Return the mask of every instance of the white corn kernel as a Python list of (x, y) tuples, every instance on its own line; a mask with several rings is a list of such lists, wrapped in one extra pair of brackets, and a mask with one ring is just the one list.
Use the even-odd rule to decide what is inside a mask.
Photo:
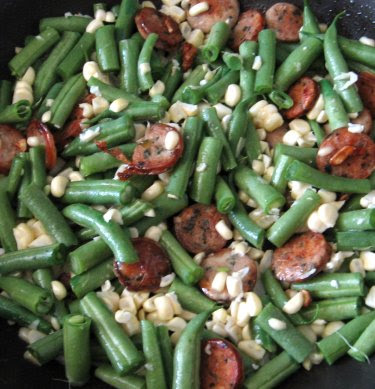
[(196, 315), (196, 313), (185, 310), (182, 310), (181, 314), (179, 316), (185, 320), (188, 321), (192, 320)]
[(314, 323), (310, 325), (311, 330), (318, 336), (322, 336), (322, 334), (325, 328), (325, 325), (323, 324), (314, 324), (315, 322)]
[(319, 189), (317, 193), (320, 197), (322, 202), (325, 203), (330, 203), (335, 201), (336, 199), (336, 193), (334, 192), (328, 191), (323, 189)]
[(186, 14), (185, 10), (180, 7), (174, 5), (172, 6), (167, 6), (163, 5), (160, 10), (160, 12), (165, 14), (169, 16), (177, 23), (182, 23), (185, 19), (186, 21)]
[(219, 103), (213, 106), (213, 108), (215, 108), (217, 114), (219, 118), (219, 119), (223, 119), (225, 116), (233, 114), (232, 113), (232, 109), (221, 103)]
[(104, 26), (103, 22), (99, 20), (95, 19), (93, 19), (88, 25), (86, 28), (86, 32), (89, 33), (93, 34), (94, 33), (100, 28)]
[(248, 323), (244, 328), (243, 326), (242, 333), (242, 340), (251, 340), (251, 333), (250, 326)]
[(209, 6), (208, 2), (203, 1), (203, 2), (198, 3), (193, 6), (189, 9), (189, 15), (192, 16), (196, 16), (204, 12), (208, 11), (210, 7)]
[(315, 211), (311, 213), (307, 221), (307, 225), (310, 230), (314, 232), (322, 233), (323, 232), (326, 230), (326, 226), (321, 220), (319, 216), (317, 211)]
[(292, 146), (296, 144), (298, 140), (299, 139), (301, 138), (301, 134), (298, 132), (294, 130), (288, 130), (283, 137), (283, 142), (284, 144)]
[(122, 311), (126, 311), (131, 313), (135, 315), (137, 314), (137, 307), (133, 297), (130, 295), (126, 295), (128, 296), (121, 297), (119, 301), (119, 307)]
[(172, 306), (174, 314), (176, 315), (180, 315), (182, 311), (182, 308), (179, 302), (178, 301), (176, 294), (174, 292), (170, 292), (165, 295), (169, 300)]
[(163, 321), (167, 321), (172, 319), (174, 315), (173, 307), (169, 298), (165, 296), (161, 296), (156, 298), (155, 298), (154, 302), (158, 316), (159, 319)]
[(29, 226), (31, 227), (35, 237), (37, 237), (46, 234), (46, 232), (41, 222), (40, 221), (36, 221)]
[(151, 97), (155, 97), (153, 96), (161, 95), (164, 93), (165, 89), (165, 85), (163, 81), (158, 80), (152, 87), (149, 91), (150, 98)]
[(146, 312), (148, 313), (156, 311), (156, 307), (154, 303), (154, 301), (157, 296), (157, 295), (147, 299), (143, 304), (143, 306), (142, 306), (145, 311)]
[(238, 346), (240, 350), (241, 350), (251, 358), (257, 360), (257, 361), (262, 360), (266, 353), (265, 349), (253, 340), (243, 340), (238, 343)]
[(119, 305), (120, 297), (116, 292), (112, 291), (109, 291), (105, 292), (97, 292), (96, 294), (112, 312), (114, 312), (118, 309)]
[(42, 115), (41, 119), (42, 123), (46, 123), (50, 121), (52, 117), (52, 113), (51, 111), (47, 111)]
[(246, 302), (243, 301), (239, 303), (236, 319), (236, 323), (239, 327), (243, 328), (245, 326), (249, 323), (250, 317), (248, 310), (248, 308)]
[(263, 305), (258, 295), (254, 292), (249, 292), (247, 293), (246, 294), (246, 301), (247, 307), (250, 317), (255, 317), (259, 315), (263, 308)]
[(66, 188), (70, 180), (66, 177), (60, 175), (53, 178), (51, 184), (51, 193), (54, 197), (61, 198), (65, 193)]
[(369, 291), (365, 299), (365, 303), (368, 307), (373, 308), (375, 309), (375, 286), (372, 286)]
[(227, 290), (230, 297), (233, 298), (237, 297), (243, 290), (242, 285), (242, 281), (239, 277), (235, 277), (230, 275), (228, 277), (227, 275), (226, 284)]
[(112, 220), (116, 223), (120, 225), (123, 225), (123, 221), (121, 212), (117, 209), (113, 208), (110, 208), (103, 216), (103, 218), (107, 223)]
[[(130, 313), (129, 312), (125, 312), (117, 311), (115, 314), (115, 320), (120, 323), (121, 323), (123, 327), (129, 336), (131, 336), (135, 334), (140, 332), (140, 324), (136, 317)], [(120, 312), (122, 313), (117, 313)]]
[(94, 18), (99, 21), (105, 21), (106, 15), (106, 11), (103, 9), (97, 9), (95, 13)]
[(189, 8), (190, 4), (190, 0), (182, 0), (181, 3), (181, 7), (185, 10), (187, 10)]
[(201, 252), (197, 254), (193, 257), (194, 262), (198, 264), (199, 266), (205, 257), (207, 255), (203, 252)]
[(21, 81), (23, 81), (30, 85), (30, 86), (34, 84), (35, 78), (35, 72), (33, 68), (32, 67), (28, 67), (28, 68), (24, 74), (21, 79)]
[(260, 273), (264, 273), (263, 272), (271, 267), (272, 259), (273, 255), (273, 251), (271, 250), (267, 250), (262, 257), (259, 265), (259, 269)]
[(51, 285), (52, 291), (56, 299), (59, 301), (63, 300), (67, 295), (67, 291), (63, 283), (57, 280), (53, 280), (51, 283)]
[(144, 75), (151, 72), (151, 68), (150, 63), (141, 63), (138, 65), (140, 73)]
[(179, 134), (175, 131), (169, 131), (166, 136), (165, 139), (164, 145), (165, 149), (169, 151), (174, 150), (177, 146), (179, 142), (180, 138)]
[(250, 106), (249, 112), (253, 117), (257, 116), (263, 108), (267, 106), (268, 104), (269, 103), (265, 100), (260, 100), (251, 107)]
[(365, 277), (365, 270), (364, 270), (362, 261), (358, 258), (355, 258), (351, 260), (349, 266), (350, 272), (355, 273), (360, 273), (362, 277)]
[(190, 25), (187, 21), (183, 22), (179, 25), (179, 26), (181, 33), (185, 40), (187, 40), (192, 31), (192, 29)]
[(81, 173), (77, 171), (75, 171), (71, 172), (68, 176), (68, 177), (71, 182), (76, 182), (85, 180), (84, 179), (84, 178)]
[(170, 273), (172, 274), (167, 274), (167, 275), (161, 278), (160, 287), (161, 288), (167, 287), (168, 286), (174, 281), (175, 277), (175, 273)]
[(316, 120), (321, 111), (324, 109), (324, 101), (323, 96), (324, 95), (320, 94), (312, 109), (306, 115), (309, 120)]
[(109, 102), (104, 98), (100, 96), (96, 96), (92, 101), (92, 105), (94, 114), (97, 115), (98, 115), (106, 110), (109, 106)]
[(302, 364), (302, 366), (303, 366), (305, 370), (310, 371), (312, 367), (312, 363), (310, 359), (308, 358), (304, 360)]
[(166, 324), (167, 327), (170, 331), (175, 332), (177, 331), (180, 332), (185, 328), (187, 324), (185, 320), (179, 317), (174, 317), (173, 319), (169, 320)]
[(129, 103), (126, 99), (123, 98), (119, 98), (115, 100), (109, 105), (109, 110), (116, 113), (120, 112), (124, 110), (128, 107)]
[(297, 327), (297, 329), (301, 332), (304, 337), (312, 343), (315, 343), (317, 340), (317, 336), (310, 326), (306, 325), (302, 325)]
[(144, 235), (144, 236), (157, 242), (160, 240), (162, 234), (162, 230), (157, 226), (151, 226), (151, 227), (147, 229)]
[(283, 125), (284, 121), (280, 113), (276, 112), (274, 113), (273, 113), (269, 116), (263, 120), (263, 125), (266, 131), (271, 132), (275, 130)]
[(189, 35), (187, 41), (189, 43), (198, 48), (203, 45), (204, 40), (204, 36), (205, 36), (202, 30), (198, 29), (194, 29)]
[(143, 1), (141, 4), (141, 8), (154, 8), (154, 9), (156, 8), (154, 3), (151, 1)]
[(261, 68), (262, 64), (262, 60), (261, 55), (260, 57), (259, 55), (255, 57), (254, 60), (252, 67), (252, 69), (257, 71), (258, 70)]
[(215, 226), (215, 229), (223, 239), (227, 240), (231, 240), (233, 237), (233, 232), (228, 226), (225, 222), (224, 220), (220, 220)]
[(82, 72), (84, 79), (87, 81), (96, 74), (100, 72), (99, 65), (94, 61), (89, 61), (84, 64)]
[(316, 119), (317, 122), (321, 124), (326, 123), (328, 121), (328, 117), (325, 110), (322, 110), (319, 114)]
[(17, 249), (19, 250), (26, 249), (29, 245), (35, 238), (33, 230), (26, 224), (25, 223), (21, 223), (14, 228), (13, 229), (13, 234), (17, 244)]
[(367, 251), (362, 251), (360, 254), (360, 259), (362, 262), (364, 270), (369, 271), (375, 271), (375, 252)]
[(371, 38), (364, 36), (360, 38), (359, 41), (363, 44), (370, 46), (375, 47), (375, 40)]
[(105, 20), (103, 20), (107, 23), (114, 23), (116, 20), (116, 18), (113, 12), (109, 11), (107, 11), (105, 15)]
[(213, 312), (212, 316), (212, 320), (215, 322), (220, 322), (225, 324), (226, 323), (227, 315), (228, 317), (227, 312), (224, 308), (221, 308)]
[(217, 272), (213, 279), (211, 284), (211, 288), (215, 291), (219, 292), (223, 292), (225, 288), (226, 284), (227, 276), (228, 276), (227, 272), (220, 271), (218, 272)]
[(310, 357), (311, 362), (315, 365), (319, 365), (323, 360), (324, 359), (323, 354), (322, 354), (318, 352), (313, 352), (312, 354), (311, 352), (309, 359)]
[(159, 180), (157, 180), (148, 188), (144, 191), (141, 197), (143, 201), (144, 200), (147, 201), (151, 201), (155, 199), (161, 195), (164, 191), (164, 184)]
[(271, 318), (268, 320), (268, 324), (273, 330), (280, 331), (284, 330), (287, 328), (287, 324), (283, 321), (276, 318)]
[(308, 122), (302, 119), (293, 119), (289, 124), (289, 128), (297, 132), (301, 135), (305, 135), (310, 132), (310, 126)]
[(40, 235), (33, 240), (28, 246), (29, 248), (36, 247), (42, 247), (50, 245), (54, 243), (54, 241), (49, 235), (45, 234), (41, 235)]
[(334, 205), (330, 204), (322, 204), (318, 209), (318, 215), (323, 224), (328, 228), (332, 228), (335, 224), (338, 217), (338, 211), (336, 207)]
[(342, 321), (331, 321), (333, 322), (329, 322), (325, 327), (322, 333), (322, 337), (324, 338), (329, 336), (336, 332), (345, 325), (344, 324)]
[(138, 229), (134, 227), (131, 227), (130, 226), (129, 231), (131, 238), (137, 238), (139, 237), (139, 233)]
[(252, 170), (253, 170), (259, 175), (263, 175), (264, 171), (265, 171), (265, 167), (263, 161), (257, 160), (253, 160), (252, 163)]
[(235, 84), (230, 84), (227, 88), (224, 100), (226, 105), (230, 107), (235, 107), (239, 102), (241, 98), (242, 93), (241, 88), (239, 85)]

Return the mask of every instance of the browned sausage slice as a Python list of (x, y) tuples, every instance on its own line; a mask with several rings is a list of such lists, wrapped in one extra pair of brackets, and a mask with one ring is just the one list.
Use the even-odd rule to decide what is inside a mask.
[(322, 270), (331, 257), (332, 248), (321, 233), (307, 232), (296, 236), (291, 239), (283, 246), (275, 250), (272, 261), (272, 268), (278, 280), (288, 282), (299, 282), (305, 280), (314, 276)]
[(182, 35), (178, 25), (171, 17), (160, 12), (153, 8), (145, 7), (138, 11), (135, 17), (135, 21), (139, 32), (145, 40), (149, 34), (154, 33), (158, 34), (159, 38), (155, 46), (160, 49), (167, 51), (170, 51), (176, 48), (182, 41)]
[(266, 139), (266, 140), (273, 149), (277, 144), (282, 143), (283, 143), (283, 138), (286, 133), (289, 129), (287, 124), (285, 124), (280, 127), (276, 129), (277, 130), (271, 132), (267, 132)]
[(195, 204), (183, 210), (179, 215), (174, 218), (174, 225), (177, 238), (183, 247), (190, 252), (196, 254), (202, 252), (210, 253), (220, 250), (226, 245), (227, 241), (216, 231), (215, 226), (220, 220), (225, 220), (227, 223), (227, 218), (218, 212), (215, 206), (211, 205)]
[(198, 49), (194, 46), (191, 44), (187, 42), (185, 42), (182, 48), (182, 68), (184, 72), (188, 71), (193, 65), (195, 59), (198, 53)]
[(244, 293), (252, 290), (256, 284), (257, 278), (257, 267), (255, 262), (246, 255), (241, 255), (229, 248), (223, 249), (206, 257), (201, 264), (205, 271), (205, 275), (200, 281), (199, 285), (204, 293), (212, 300), (224, 302), (228, 302), (232, 299), (230, 296), (226, 287), (220, 292), (212, 288), (212, 283), (216, 275), (220, 271), (227, 271), (228, 275), (247, 268), (242, 278), (242, 290)]
[(115, 262), (115, 272), (120, 282), (130, 290), (133, 291), (157, 291), (160, 287), (161, 278), (171, 273), (170, 262), (167, 255), (162, 247), (156, 242), (147, 238), (137, 238), (132, 241), (133, 245), (139, 256), (139, 261), (132, 264), (128, 264), (117, 262)]
[(299, 117), (307, 113), (314, 105), (319, 96), (319, 89), (318, 85), (314, 80), (309, 77), (305, 76), (291, 86), (288, 92), (294, 103), (292, 107), (284, 112), (284, 115), (286, 118), (291, 120)]
[(321, 171), (338, 176), (361, 179), (369, 177), (375, 169), (375, 144), (368, 135), (361, 133), (350, 133), (347, 128), (340, 128), (331, 133), (320, 145), (316, 160), (317, 166)]
[(292, 4), (283, 2), (275, 4), (267, 10), (266, 15), (266, 21), (267, 25), (270, 29), (275, 30), (277, 39), (282, 41), (289, 42), (295, 42), (299, 40), (299, 31), (303, 24), (303, 17), (302, 12), (299, 8)]
[(364, 126), (363, 133), (368, 134), (368, 136), (371, 132), (373, 127), (373, 121), (369, 109), (365, 108), (359, 115), (356, 119), (351, 119), (351, 123), (355, 124), (359, 124)]
[(201, 349), (200, 378), (200, 389), (236, 389), (240, 387), (244, 377), (244, 372), (242, 359), (237, 349), (229, 341), (222, 339), (212, 339), (202, 342)]
[[(235, 25), (238, 19), (239, 13), (239, 5), (238, 0), (205, 0), (208, 4), (209, 8), (208, 10), (199, 14), (195, 16), (191, 16), (188, 12), (187, 20), (193, 29), (200, 29), (205, 33), (209, 33), (214, 24), (220, 21), (227, 22), (231, 28)], [(190, 0), (190, 8), (197, 4), (202, 2), (202, 0)]]
[(22, 135), (18, 130), (11, 126), (4, 124), (0, 124), (0, 174), (7, 174), (11, 166), (13, 158), (19, 153), (26, 151), (27, 147), (26, 139)]
[(237, 23), (233, 30), (232, 35), (231, 42), (231, 46), (233, 50), (238, 50), (240, 45), (245, 41), (257, 41), (259, 32), (264, 28), (265, 24), (265, 19), (262, 13), (255, 9), (249, 9), (241, 14)]
[(373, 118), (375, 118), (375, 75), (367, 72), (360, 72), (359, 77), (357, 84), (359, 92), (364, 104), (370, 111)]

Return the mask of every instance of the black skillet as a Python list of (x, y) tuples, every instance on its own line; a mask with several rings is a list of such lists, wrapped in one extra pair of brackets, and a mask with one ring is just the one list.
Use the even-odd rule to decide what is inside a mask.
[[(43, 17), (52, 16), (60, 16), (68, 11), (73, 12), (92, 13), (92, 4), (98, 1), (85, 0), (0, 0), (0, 80), (8, 76), (7, 63), (14, 53), (14, 47), (22, 45), (23, 40), (26, 35), (37, 33), (38, 20)], [(0, 389), (65, 389), (69, 387), (64, 376), (63, 367), (53, 362), (42, 368), (37, 368), (23, 360), (22, 356), (26, 345), (18, 339), (16, 326), (11, 327), (4, 321), (0, 321)], [(371, 364), (361, 364), (354, 361), (348, 356), (338, 361), (334, 366), (330, 367), (324, 363), (315, 367), (308, 373), (302, 368), (279, 387), (286, 389), (375, 389), (375, 367)], [(375, 39), (375, 0), (309, 0), (320, 22), (328, 23), (335, 14), (344, 9), (348, 12), (340, 26), (340, 32), (348, 37), (357, 38), (365, 35)], [(256, 8), (265, 9), (278, 1), (274, 0), (242, 0), (241, 3), (244, 9), (249, 8)], [(97, 389), (103, 389), (109, 387), (94, 379), (84, 388)], [(117, 4), (120, 0), (108, 0), (105, 2), (111, 5)], [(302, 1), (286, 0), (301, 6)], [(371, 362), (375, 364), (375, 356)]]

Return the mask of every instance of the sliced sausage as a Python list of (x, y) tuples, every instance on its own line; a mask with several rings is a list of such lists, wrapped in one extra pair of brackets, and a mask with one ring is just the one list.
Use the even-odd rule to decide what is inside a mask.
[(300, 282), (314, 276), (322, 270), (331, 257), (332, 248), (321, 233), (307, 232), (300, 235), (297, 235), (291, 239), (283, 246), (275, 250), (272, 261), (272, 268), (278, 280), (288, 282)]
[(288, 42), (295, 42), (299, 40), (299, 32), (303, 24), (303, 17), (302, 12), (299, 8), (292, 4), (283, 2), (275, 4), (267, 10), (266, 15), (266, 22), (268, 27), (276, 32), (276, 36), (278, 40)]
[(361, 179), (369, 177), (375, 169), (375, 144), (368, 135), (361, 133), (350, 133), (347, 128), (340, 128), (331, 133), (320, 145), (316, 160), (317, 166), (321, 171), (338, 176)]
[[(199, 14), (195, 16), (191, 16), (188, 12), (187, 20), (193, 29), (199, 29), (206, 33), (210, 32), (214, 24), (220, 21), (227, 22), (231, 28), (235, 25), (238, 19), (239, 15), (239, 5), (238, 0), (205, 0), (208, 4), (209, 8), (208, 10)], [(197, 4), (202, 2), (202, 0), (190, 0), (190, 8)]]
[(318, 85), (314, 80), (309, 77), (305, 76), (291, 86), (288, 92), (294, 103), (292, 107), (284, 112), (285, 117), (290, 120), (300, 117), (307, 113), (314, 105), (319, 96), (319, 89)]
[(40, 139), (41, 143), (43, 143), (45, 147), (45, 155), (46, 167), (51, 170), (55, 165), (57, 160), (57, 152), (54, 137), (45, 124), (35, 119), (31, 121), (26, 131), (27, 137), (36, 136)]
[(228, 341), (224, 339), (212, 339), (202, 342), (201, 349), (200, 378), (200, 389), (235, 389), (240, 388), (244, 377), (244, 371), (242, 359), (237, 349)]
[(27, 147), (26, 139), (22, 135), (18, 130), (13, 127), (9, 125), (4, 124), (0, 124), (0, 174), (6, 174), (9, 172), (13, 159), (18, 153), (26, 151)]
[[(145, 136), (137, 141), (137, 145), (133, 153), (131, 162), (127, 161), (125, 154), (123, 160), (127, 165), (118, 175), (120, 179), (126, 179), (135, 174), (142, 175), (156, 175), (165, 172), (173, 166), (181, 156), (184, 148), (182, 135), (174, 127), (159, 123), (155, 123), (146, 132)], [(166, 141), (168, 135), (173, 132), (175, 137), (178, 137), (178, 141), (173, 148), (167, 149)]]
[(160, 12), (153, 8), (146, 7), (139, 10), (135, 17), (135, 22), (139, 32), (145, 40), (152, 32), (158, 34), (159, 38), (155, 46), (160, 49), (167, 51), (170, 51), (174, 49), (181, 43), (183, 38), (178, 25), (171, 17)]
[(359, 93), (365, 106), (369, 109), (373, 118), (375, 118), (375, 75), (367, 72), (360, 72), (357, 84)]
[(132, 291), (155, 291), (159, 289), (161, 280), (166, 275), (171, 273), (171, 268), (169, 259), (163, 248), (156, 242), (147, 238), (137, 238), (132, 240), (133, 245), (138, 254), (139, 258), (138, 262), (130, 264), (115, 262), (115, 272), (120, 282), (128, 289)]
[(55, 141), (59, 148), (60, 149), (61, 149), (73, 139), (80, 135), (84, 128), (82, 125), (82, 119), (76, 119), (72, 120), (64, 126), (63, 130), (55, 134)]
[(277, 144), (282, 143), (283, 143), (283, 138), (286, 133), (289, 129), (287, 124), (285, 124), (280, 127), (276, 129), (277, 130), (271, 132), (267, 132), (266, 139), (266, 140), (273, 149)]
[(219, 250), (226, 246), (227, 241), (216, 231), (215, 226), (219, 221), (224, 220), (227, 222), (227, 218), (218, 212), (215, 206), (211, 205), (195, 204), (184, 209), (179, 215), (174, 218), (174, 227), (177, 238), (184, 248), (190, 252), (196, 254), (202, 252), (211, 253)]
[(373, 122), (372, 118), (371, 113), (366, 107), (359, 115), (356, 119), (351, 119), (351, 123), (355, 124), (359, 124), (364, 126), (363, 133), (368, 134), (368, 136), (371, 132), (373, 127)]
[(257, 41), (259, 32), (264, 28), (265, 24), (265, 19), (262, 13), (255, 9), (250, 9), (242, 13), (241, 13), (237, 23), (233, 30), (231, 40), (231, 45), (232, 49), (238, 51), (241, 44), (245, 41)]
[(182, 48), (182, 68), (184, 72), (188, 71), (193, 65), (195, 59), (198, 53), (198, 49), (194, 46), (191, 44), (187, 42), (185, 42)]
[(204, 277), (200, 281), (199, 285), (204, 293), (212, 300), (223, 302), (228, 302), (232, 300), (231, 296), (230, 296), (226, 287), (225, 287), (223, 291), (218, 291), (212, 288), (212, 283), (217, 273), (224, 270), (230, 275), (234, 272), (238, 272), (242, 270), (242, 291), (245, 293), (254, 289), (257, 279), (257, 267), (255, 261), (251, 259), (246, 255), (241, 255), (229, 248), (223, 249), (206, 257), (201, 264), (205, 271)]

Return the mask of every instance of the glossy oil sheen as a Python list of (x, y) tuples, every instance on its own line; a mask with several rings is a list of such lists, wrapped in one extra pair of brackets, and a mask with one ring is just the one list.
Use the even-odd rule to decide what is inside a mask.
[[(92, 14), (92, 5), (96, 1), (84, 0), (0, 0), (0, 80), (8, 76), (7, 63), (14, 53), (14, 46), (22, 46), (24, 38), (29, 34), (37, 33), (39, 19), (50, 16), (62, 16), (66, 11)], [(62, 366), (56, 363), (51, 363), (41, 369), (24, 361), (22, 356), (25, 350), (25, 345), (17, 336), (17, 326), (10, 327), (4, 320), (0, 320), (0, 389), (65, 389), (69, 387), (64, 376), (64, 370)], [(359, 363), (345, 356), (330, 368), (324, 363), (307, 372), (302, 368), (282, 384), (279, 388), (290, 389), (366, 389), (375, 388), (375, 357), (372, 358), (372, 365)], [(364, 35), (375, 38), (375, 0), (309, 0), (320, 22), (329, 22), (335, 14), (344, 9), (347, 11), (347, 16), (340, 24), (340, 32), (348, 37), (357, 38)], [(241, 2), (243, 9), (252, 8), (266, 9), (278, 1), (272, 0), (246, 0)], [(110, 387), (93, 378), (85, 388), (90, 389), (102, 389)], [(289, 2), (302, 6), (302, 1), (288, 0)], [(105, 2), (112, 5), (117, 4), (120, 0), (112, 1)]]

